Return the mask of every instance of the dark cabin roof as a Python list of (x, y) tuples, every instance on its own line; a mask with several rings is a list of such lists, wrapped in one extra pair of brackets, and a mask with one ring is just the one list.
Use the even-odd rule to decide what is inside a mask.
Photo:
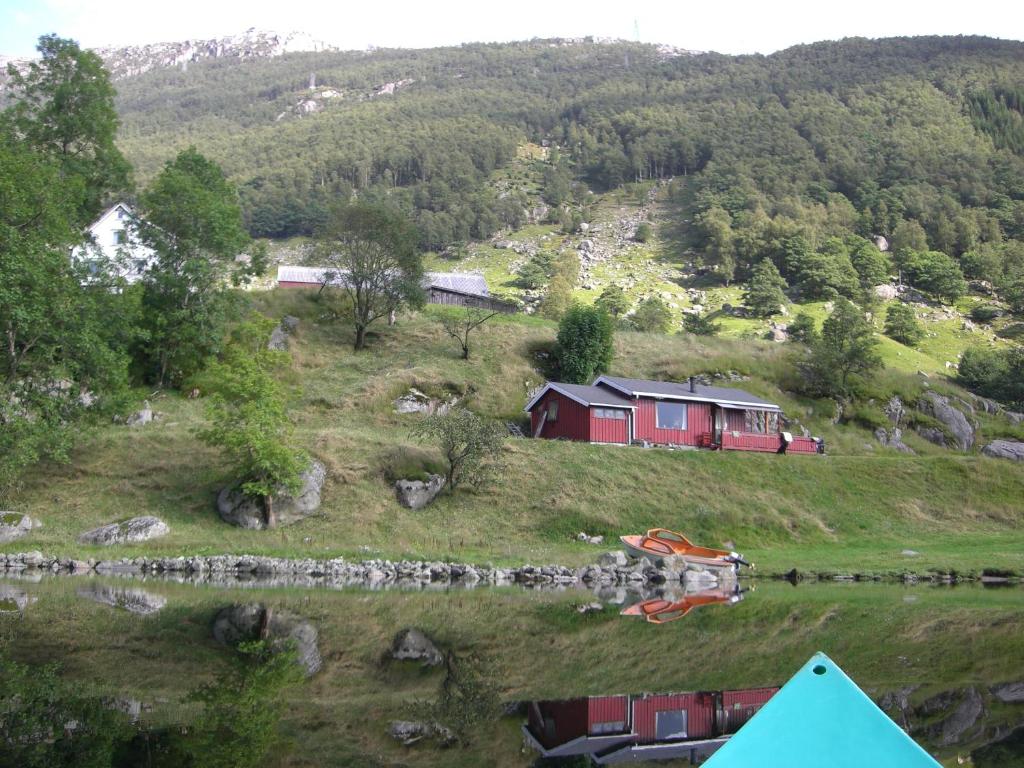
[(549, 390), (555, 390), (586, 406), (599, 406), (628, 408), (633, 406), (633, 402), (629, 399), (618, 394), (614, 391), (604, 387), (556, 382), (548, 382), (528, 404), (525, 409), (529, 411)]
[(688, 382), (681, 383), (606, 376), (600, 376), (593, 384), (603, 385), (619, 391), (624, 390), (634, 394), (644, 394), (660, 397), (708, 401), (726, 405), (731, 404), (778, 410), (779, 406), (740, 389), (728, 387), (721, 387), (696, 384), (692, 392)]

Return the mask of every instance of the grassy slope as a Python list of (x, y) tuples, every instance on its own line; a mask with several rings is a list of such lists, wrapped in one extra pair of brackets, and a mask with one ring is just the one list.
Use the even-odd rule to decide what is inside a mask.
[[(520, 750), (519, 717), (483, 726), (473, 746), (438, 752), (429, 745), (403, 749), (386, 737), (386, 722), (407, 715), (409, 702), (432, 698), (440, 681), (439, 671), (379, 662), (393, 635), (403, 627), (420, 626), (444, 648), (477, 655), (503, 701), (570, 698), (587, 695), (753, 687), (783, 683), (814, 651), (825, 650), (872, 695), (916, 685), (915, 703), (938, 691), (1019, 679), (1019, 672), (1006, 664), (1022, 654), (1019, 590), (908, 588), (895, 585), (764, 585), (736, 606), (703, 608), (675, 623), (660, 627), (618, 616), (616, 607), (582, 617), (574, 607), (587, 593), (483, 590), (430, 593), (196, 588), (163, 582), (109, 582), (165, 595), (169, 602), (159, 613), (142, 619), (77, 596), (85, 579), (65, 578), (20, 585), (38, 598), (19, 619), (9, 652), (24, 663), (60, 659), (67, 678), (103, 695), (132, 697), (156, 705), (146, 719), (157, 723), (195, 718), (195, 710), (180, 705), (185, 692), (211, 679), (227, 665), (232, 653), (212, 640), (209, 629), (215, 612), (232, 603), (253, 601), (305, 617), (317, 627), (324, 668), (312, 680), (286, 692), (285, 742), (268, 764), (284, 766), (374, 765), (526, 766), (534, 755)], [(988, 713), (986, 723), (1015, 722), (1016, 713)], [(953, 747), (941, 754), (955, 765)]]
[[(831, 405), (795, 400), (772, 384), (786, 369), (784, 344), (724, 339), (702, 342), (691, 337), (618, 334), (615, 374), (676, 378), (706, 370), (738, 370), (753, 377), (742, 386), (781, 403), (787, 412), (828, 441), (833, 456), (786, 457), (618, 448), (562, 442), (511, 440), (503, 454), (508, 466), (491, 486), (477, 493), (461, 491), (418, 513), (400, 509), (383, 477), (382, 464), (397, 445), (413, 445), (407, 430), (414, 417), (395, 414), (390, 403), (412, 385), (428, 392), (467, 392), (471, 407), (500, 418), (518, 419), (529, 388), (544, 380), (534, 364), (555, 337), (552, 323), (522, 316), (500, 318), (480, 331), (473, 360), (462, 362), (430, 311), (378, 329), (367, 353), (352, 354), (348, 329), (315, 321), (322, 309), (304, 292), (278, 291), (255, 296), (256, 304), (273, 316), (288, 312), (303, 318), (287, 380), (294, 394), (293, 412), (300, 441), (330, 468), (322, 516), (273, 532), (241, 531), (220, 522), (212, 508), (216, 490), (231, 479), (230, 469), (193, 435), (202, 418), (202, 403), (164, 394), (152, 401), (165, 418), (143, 429), (105, 426), (82, 442), (68, 466), (43, 467), (29, 476), (11, 508), (40, 517), (46, 526), (4, 550), (32, 549), (103, 557), (122, 554), (258, 552), (298, 556), (365, 556), (364, 546), (387, 557), (437, 557), (502, 562), (590, 562), (596, 550), (570, 540), (580, 530), (614, 536), (656, 525), (678, 528), (712, 544), (731, 540), (770, 573), (802, 568), (885, 571), (998, 567), (1024, 572), (1020, 499), (1024, 496), (1024, 466), (939, 450), (911, 458), (871, 447), (867, 430), (830, 424)], [(170, 536), (139, 546), (101, 551), (76, 544), (76, 534), (94, 526), (148, 512), (165, 518), (173, 529)], [(905, 547), (922, 553), (910, 559), (899, 554)]]

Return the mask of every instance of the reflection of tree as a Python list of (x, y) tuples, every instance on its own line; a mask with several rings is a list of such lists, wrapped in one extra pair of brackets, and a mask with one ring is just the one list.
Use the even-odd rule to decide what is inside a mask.
[(77, 687), (61, 680), (57, 666), (31, 667), (22, 665), (0, 656), (0, 765), (18, 765), (24, 768), (53, 768), (63, 766), (87, 768), (106, 768), (113, 764), (113, 754), (117, 746), (130, 732), (130, 723), (125, 715), (107, 706), (99, 699), (82, 695)]
[(457, 740), (463, 744), (470, 743), (474, 727), (488, 720), (497, 718), (500, 712), (500, 702), (494, 682), (488, 676), (482, 661), (478, 656), (472, 655), (459, 658), (451, 651), (445, 653), (445, 676), (440, 687), (437, 700), (433, 702), (420, 702), (415, 706), (416, 716), (436, 723), (449, 729)]

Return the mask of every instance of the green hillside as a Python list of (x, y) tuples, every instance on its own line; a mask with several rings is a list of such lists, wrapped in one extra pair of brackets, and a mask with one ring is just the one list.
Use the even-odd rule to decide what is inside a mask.
[[(289, 313), (302, 318), (286, 380), (300, 443), (329, 467), (322, 516), (270, 532), (238, 530), (218, 520), (213, 497), (233, 477), (216, 453), (196, 439), (204, 404), (167, 391), (151, 399), (162, 418), (142, 428), (108, 425), (81, 441), (68, 466), (44, 466), (27, 474), (24, 488), (11, 499), (12, 508), (41, 518), (45, 526), (5, 549), (100, 555), (75, 541), (81, 531), (117, 519), (151, 512), (168, 521), (173, 533), (143, 545), (102, 551), (102, 556), (125, 554), (251, 552), (299, 556), (406, 557), (505, 562), (589, 562), (602, 550), (572, 541), (579, 531), (613, 537), (657, 525), (680, 529), (711, 545), (731, 540), (771, 574), (790, 570), (897, 572), (937, 569), (977, 572), (986, 567), (1024, 572), (1020, 499), (1024, 490), (1024, 466), (938, 448), (908, 432), (906, 440), (919, 454), (908, 457), (880, 447), (856, 420), (833, 425), (834, 403), (796, 398), (778, 386), (788, 378), (790, 346), (752, 340), (618, 333), (614, 374), (678, 379), (691, 374), (725, 372), (749, 378), (741, 386), (781, 404), (791, 419), (827, 441), (829, 456), (739, 455), (600, 446), (554, 441), (510, 438), (503, 452), (504, 470), (480, 491), (460, 490), (419, 513), (400, 508), (385, 475), (387, 465), (431, 463), (430, 448), (410, 438), (410, 427), (420, 416), (395, 414), (393, 400), (413, 387), (434, 395), (457, 394), (476, 411), (505, 420), (520, 420), (528, 391), (545, 379), (539, 367), (554, 338), (554, 323), (524, 316), (499, 317), (482, 329), (472, 359), (464, 362), (437, 322), (438, 309), (401, 317), (395, 327), (379, 327), (367, 353), (352, 353), (349, 329), (323, 320), (323, 309), (308, 292), (279, 290), (252, 297), (257, 307), (274, 317)], [(890, 369), (876, 381), (880, 391), (901, 391), (909, 403), (923, 386), (921, 378)], [(983, 423), (980, 431), (1001, 429), (994, 421)]]

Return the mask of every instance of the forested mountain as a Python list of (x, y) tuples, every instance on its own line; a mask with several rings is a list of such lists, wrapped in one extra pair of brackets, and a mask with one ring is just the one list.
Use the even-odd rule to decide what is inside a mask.
[[(956, 255), (1024, 233), (1024, 130), (1019, 86), (1024, 80), (1024, 43), (971, 37), (857, 39), (795, 47), (770, 56), (668, 55), (654, 46), (547, 41), (425, 50), (298, 53), (267, 59), (211, 59), (188, 67), (159, 69), (118, 81), (122, 146), (143, 180), (151, 177), (162, 162), (190, 143), (218, 161), (241, 186), (248, 224), (254, 236), (284, 236), (312, 231), (328, 201), (356, 190), (395, 195), (416, 212), (428, 247), (489, 235), (521, 214), (514, 199), (499, 200), (483, 182), (490, 172), (508, 162), (520, 141), (549, 139), (563, 148), (568, 173), (600, 188), (652, 177), (700, 173), (701, 209), (727, 212), (729, 230), (752, 231), (759, 217), (784, 218), (812, 228), (811, 237), (852, 233), (898, 236), (903, 220), (920, 222), (931, 247)], [(708, 227), (710, 239), (725, 237), (722, 218)]]

